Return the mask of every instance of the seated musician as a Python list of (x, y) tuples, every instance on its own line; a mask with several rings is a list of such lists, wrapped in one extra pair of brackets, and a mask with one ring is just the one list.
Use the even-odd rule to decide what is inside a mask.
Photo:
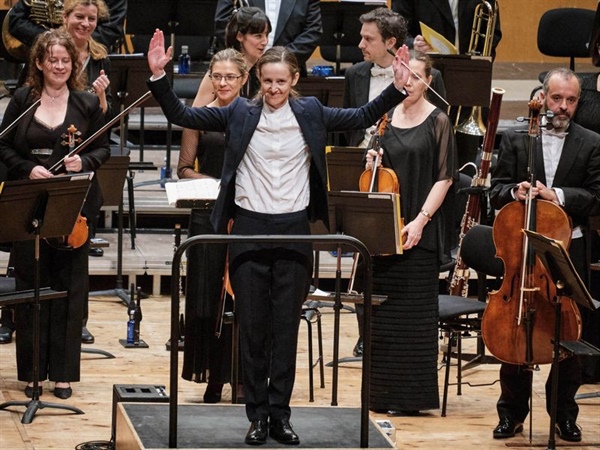
[[(537, 183), (531, 190), (535, 198), (549, 201), (559, 206), (571, 217), (573, 226), (569, 254), (582, 280), (587, 281), (588, 266), (586, 242), (588, 217), (600, 211), (600, 135), (586, 129), (571, 120), (577, 108), (580, 95), (580, 82), (576, 74), (563, 67), (549, 72), (544, 81), (541, 97), (545, 110), (555, 113), (548, 127), (544, 126), (545, 116), (542, 120), (541, 143), (543, 162), (539, 157), (536, 166)], [(510, 128), (503, 136), (500, 147), (498, 162), (493, 171), (490, 199), (492, 207), (499, 209), (513, 201), (524, 201), (530, 186), (528, 180), (528, 134)], [(500, 370), (501, 394), (497, 404), (499, 422), (493, 433), (494, 438), (509, 438), (522, 431), (524, 421), (529, 412), (528, 400), (531, 395), (532, 370), (525, 366), (503, 363)], [(559, 362), (558, 404), (556, 430), (558, 436), (567, 441), (581, 441), (582, 431), (577, 423), (578, 407), (574, 398), (581, 383), (581, 367), (577, 357), (571, 357)], [(550, 413), (551, 387), (551, 373), (546, 384), (546, 403)]]

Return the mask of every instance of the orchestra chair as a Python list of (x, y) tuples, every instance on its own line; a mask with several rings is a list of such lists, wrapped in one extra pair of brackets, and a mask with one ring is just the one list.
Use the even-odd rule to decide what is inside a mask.
[[(504, 270), (502, 261), (495, 257), (496, 252), (492, 236), (492, 227), (483, 225), (476, 225), (467, 232), (463, 238), (460, 249), (462, 258), (466, 265), (477, 272), (478, 286), (478, 299), (452, 295), (439, 295), (439, 329), (447, 335), (448, 345), (444, 352), (445, 369), (441, 417), (446, 417), (448, 390), (450, 385), (457, 385), (457, 395), (462, 395), (461, 384), (467, 384), (473, 387), (478, 386), (491, 385), (496, 382), (481, 384), (474, 384), (462, 381), (462, 371), (465, 367), (461, 364), (462, 352), (462, 337), (471, 335), (481, 339), (481, 318), (486, 308), (487, 288), (487, 277), (491, 276), (499, 278), (503, 276)], [(453, 364), (457, 369), (457, 382), (450, 382), (450, 371)], [(475, 357), (482, 358), (483, 349)], [(452, 364), (452, 356), (456, 355), (456, 363)]]
[[(590, 56), (589, 43), (595, 19), (595, 11), (586, 9), (565, 7), (546, 11), (540, 19), (537, 36), (537, 48), (543, 55), (555, 57), (569, 57), (569, 68), (575, 72), (575, 58), (585, 58), (589, 60)], [(547, 72), (541, 72), (538, 80), (542, 83)]]

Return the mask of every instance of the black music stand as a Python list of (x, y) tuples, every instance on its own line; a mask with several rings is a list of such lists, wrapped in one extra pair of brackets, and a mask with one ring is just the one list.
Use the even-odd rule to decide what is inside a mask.
[[(170, 44), (173, 48), (173, 57), (176, 58), (179, 54), (175, 39), (176, 34), (180, 36), (207, 37), (207, 45), (214, 34), (214, 22), (217, 0), (129, 0), (127, 7), (127, 19), (126, 30), (127, 34), (151, 36), (157, 28), (170, 33)], [(197, 45), (197, 38), (193, 44)]]
[(332, 146), (331, 151), (326, 154), (327, 167), (328, 173), (328, 191), (354, 191), (358, 189), (359, 185), (359, 180), (364, 170), (363, 160), (366, 149), (357, 147)]
[(121, 299), (124, 304), (128, 306), (131, 300), (127, 292), (123, 287), (122, 263), (123, 257), (123, 189), (130, 158), (130, 156), (112, 155), (106, 163), (101, 166), (97, 173), (98, 180), (104, 197), (104, 206), (118, 206), (117, 249), (117, 271), (116, 288), (109, 290), (90, 292), (90, 296), (116, 296)]
[[(371, 255), (398, 253), (398, 243), (400, 238), (397, 231), (397, 220), (399, 212), (391, 201), (389, 193), (372, 193), (353, 191), (329, 192), (329, 208), (330, 226), (333, 232), (350, 236), (362, 241)], [(370, 358), (370, 335), (364, 342), (364, 357), (353, 357), (339, 358), (339, 343), (334, 339), (333, 361), (328, 366), (333, 366), (332, 397), (332, 406), (337, 406), (337, 368), (340, 363), (361, 361), (365, 364), (365, 358)], [(339, 313), (342, 308), (339, 284), (336, 288), (336, 294), (334, 310), (334, 337), (339, 336), (340, 318)], [(338, 262), (342, 251), (348, 251), (348, 247), (338, 246)], [(370, 320), (371, 312), (364, 309), (364, 321)], [(382, 302), (387, 299), (379, 297)]]
[(348, 61), (353, 63), (363, 61), (363, 57), (362, 53), (358, 47), (361, 38), (360, 33), (362, 25), (359, 19), (361, 15), (375, 8), (387, 5), (383, 0), (380, 4), (353, 2), (335, 1), (333, 2), (320, 2), (321, 14), (323, 29), (323, 34), (320, 41), (320, 47), (323, 57), (328, 54), (328, 47), (335, 47), (335, 59), (328, 57), (326, 59), (335, 61), (335, 74), (340, 75), (340, 66), (342, 61)]
[(69, 410), (77, 414), (84, 414), (79, 408), (61, 404), (40, 401), (39, 397), (40, 305), (40, 239), (65, 236), (71, 233), (88, 191), (92, 174), (84, 173), (73, 175), (58, 176), (49, 179), (8, 182), (0, 184), (0, 217), (13, 217), (0, 228), (0, 242), (11, 242), (35, 240), (34, 308), (33, 325), (33, 395), (31, 401), (11, 401), (0, 404), (0, 409), (5, 409), (11, 406), (27, 406), (21, 421), (25, 424), (31, 423), (37, 410), (45, 407)]
[[(457, 107), (482, 107), (482, 115), (486, 115), (489, 108), (492, 84), (492, 60), (488, 57), (473, 57), (469, 55), (450, 55), (430, 54), (434, 67), (440, 71), (446, 91), (446, 99), (453, 109), (451, 114), (457, 122), (469, 116), (464, 110)], [(478, 150), (482, 141), (482, 137), (463, 133), (456, 133), (459, 152), (458, 157), (458, 164), (460, 168), (465, 164), (476, 160)]]
[(548, 444), (548, 450), (556, 449), (555, 440), (555, 430), (558, 394), (558, 385), (559, 379), (558, 366), (560, 359), (560, 350), (566, 351), (569, 355), (581, 355), (596, 356), (600, 355), (600, 350), (585, 341), (560, 341), (561, 315), (561, 297), (567, 296), (580, 305), (594, 311), (598, 308), (577, 272), (569, 256), (568, 252), (560, 242), (529, 230), (524, 230), (532, 247), (546, 269), (555, 285), (557, 292), (555, 302), (555, 332), (553, 341), (554, 347), (554, 356), (552, 364), (553, 370), (553, 376), (551, 382), (551, 399), (550, 426)]

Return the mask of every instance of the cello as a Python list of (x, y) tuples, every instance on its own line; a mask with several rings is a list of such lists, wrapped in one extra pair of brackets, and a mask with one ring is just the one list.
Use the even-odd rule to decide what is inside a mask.
[[(562, 208), (547, 200), (538, 200), (533, 197), (533, 188), (536, 184), (535, 169), (535, 156), (537, 148), (541, 103), (534, 99), (529, 104), (530, 113), (528, 135), (528, 180), (530, 185), (525, 202), (513, 201), (502, 208), (496, 217), (493, 227), (493, 237), (497, 252), (496, 256), (504, 262), (505, 271), (501, 287), (497, 291), (490, 293), (490, 299), (482, 318), (482, 337), (490, 352), (498, 359), (508, 363), (528, 366), (552, 363), (554, 347), (552, 343), (556, 318), (555, 305), (557, 289), (541, 262), (534, 254), (523, 229), (534, 231), (553, 239), (561, 240), (567, 249), (571, 239), (571, 221)], [(561, 340), (579, 340), (581, 333), (581, 318), (576, 304), (571, 298), (561, 297)]]

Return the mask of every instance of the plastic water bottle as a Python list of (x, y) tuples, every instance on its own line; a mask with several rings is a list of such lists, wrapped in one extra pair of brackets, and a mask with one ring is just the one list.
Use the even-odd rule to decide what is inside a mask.
[(181, 50), (182, 48), (182, 52), (178, 60), (178, 74), (189, 74), (190, 72), (190, 66), (191, 60), (188, 51), (188, 46), (186, 45), (182, 45)]
[(170, 166), (169, 165), (168, 167), (166, 162), (167, 158), (165, 156), (164, 160), (164, 164), (161, 168), (160, 171), (160, 178), (159, 183), (161, 188), (165, 188), (165, 185), (166, 181), (171, 179), (172, 174), (172, 170)]
[(135, 315), (136, 310), (133, 298), (130, 301), (128, 310), (128, 314), (129, 318), (127, 324), (127, 344), (133, 345), (136, 341), (135, 336), (135, 330), (136, 326)]

